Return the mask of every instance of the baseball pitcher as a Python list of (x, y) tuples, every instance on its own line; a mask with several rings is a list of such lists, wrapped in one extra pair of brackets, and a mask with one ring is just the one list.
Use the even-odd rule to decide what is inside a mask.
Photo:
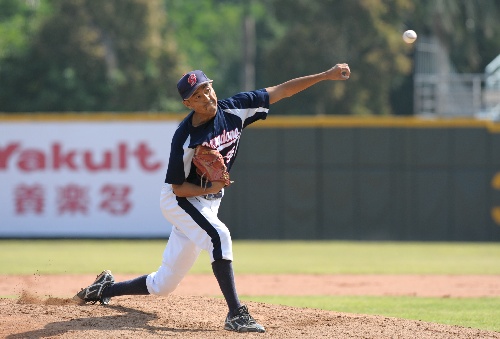
[(202, 250), (207, 251), (210, 257), (213, 272), (228, 306), (224, 329), (239, 332), (265, 332), (264, 327), (256, 322), (249, 313), (248, 308), (240, 303), (235, 285), (232, 265), (233, 257), (231, 236), (228, 228), (218, 217), (218, 210), (226, 188), (230, 189), (232, 182), (229, 174), (236, 158), (240, 139), (245, 127), (257, 121), (266, 119), (270, 105), (326, 80), (348, 80), (350, 75), (349, 65), (341, 63), (324, 72), (293, 79), (278, 85), (249, 92), (243, 92), (223, 100), (218, 99), (211, 80), (200, 70), (191, 71), (182, 76), (177, 85), (183, 104), (191, 111), (179, 125), (172, 139), (168, 168), (160, 197), (160, 207), (164, 217), (174, 226), (163, 254), (163, 260), (157, 271), (131, 280), (116, 283), (111, 272), (106, 270), (99, 274), (93, 283), (76, 294), (75, 299), (84, 302), (99, 302), (107, 305), (112, 297), (124, 295), (140, 295), (151, 294), (165, 296), (173, 291), (190, 269)]

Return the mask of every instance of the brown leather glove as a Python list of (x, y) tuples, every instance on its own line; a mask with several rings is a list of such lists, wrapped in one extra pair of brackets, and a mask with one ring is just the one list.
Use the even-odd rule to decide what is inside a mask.
[(200, 145), (196, 147), (194, 155), (192, 160), (197, 169), (197, 173), (201, 176), (202, 180), (207, 180), (211, 182), (224, 182), (225, 186), (229, 186), (232, 182), (230, 180), (229, 173), (227, 172), (227, 168), (224, 162), (224, 159), (220, 153), (216, 149), (212, 149), (206, 146)]

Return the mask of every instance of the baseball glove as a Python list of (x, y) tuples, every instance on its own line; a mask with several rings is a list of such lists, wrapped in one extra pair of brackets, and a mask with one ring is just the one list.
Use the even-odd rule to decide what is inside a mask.
[(224, 159), (220, 153), (215, 149), (210, 148), (206, 146), (200, 145), (196, 147), (194, 155), (192, 160), (194, 165), (196, 166), (197, 172), (201, 177), (202, 181), (207, 180), (210, 182), (224, 182), (225, 186), (229, 186), (232, 182), (230, 180), (229, 173), (227, 172), (227, 168), (224, 162)]

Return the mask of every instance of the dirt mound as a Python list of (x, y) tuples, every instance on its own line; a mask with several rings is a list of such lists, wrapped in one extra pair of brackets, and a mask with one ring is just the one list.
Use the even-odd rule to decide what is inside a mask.
[[(1, 316), (0, 337), (10, 339), (55, 337), (60, 338), (149, 338), (172, 337), (195, 338), (240, 338), (249, 336), (223, 330), (223, 320), (227, 311), (224, 300), (200, 296), (172, 295), (166, 297), (142, 296), (114, 298), (109, 306), (75, 304), (71, 299), (43, 298), (23, 292), (19, 299), (0, 299), (0, 312)], [(248, 302), (251, 313), (268, 330), (263, 334), (251, 334), (257, 338), (415, 338), (500, 338), (500, 333), (424, 322), (374, 316), (359, 315)]]
[[(273, 295), (298, 295), (309, 296), (313, 295), (328, 296), (332, 295), (391, 296), (449, 297), (500, 297), (500, 275), (326, 275), (282, 274), (278, 275), (268, 274), (253, 275), (249, 274), (236, 274), (236, 280), (237, 288), (240, 295), (260, 296)], [(44, 295), (51, 295), (59, 297), (71, 296), (94, 280), (96, 275), (0, 275), (0, 296), (19, 296), (22, 290), (27, 290)], [(213, 274), (197, 274), (186, 276), (174, 293), (184, 295), (217, 296), (221, 294), (220, 289)], [(121, 281), (136, 278), (134, 274), (115, 274), (115, 281)]]

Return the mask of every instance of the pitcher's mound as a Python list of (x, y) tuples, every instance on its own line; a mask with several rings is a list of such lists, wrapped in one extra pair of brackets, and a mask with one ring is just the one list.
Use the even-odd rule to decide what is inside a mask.
[(24, 293), (19, 299), (0, 299), (0, 337), (14, 339), (55, 337), (60, 338), (158, 338), (173, 337), (210, 339), (215, 338), (261, 338), (378, 338), (433, 338), (500, 338), (500, 333), (459, 327), (385, 317), (361, 315), (290, 307), (251, 302), (246, 303), (253, 317), (267, 329), (265, 334), (241, 334), (225, 331), (223, 325), (227, 310), (224, 300), (200, 296), (171, 295), (167, 297), (145, 296), (127, 296), (114, 298), (108, 306), (94, 305), (79, 305), (69, 299), (50, 298), (46, 299)]

